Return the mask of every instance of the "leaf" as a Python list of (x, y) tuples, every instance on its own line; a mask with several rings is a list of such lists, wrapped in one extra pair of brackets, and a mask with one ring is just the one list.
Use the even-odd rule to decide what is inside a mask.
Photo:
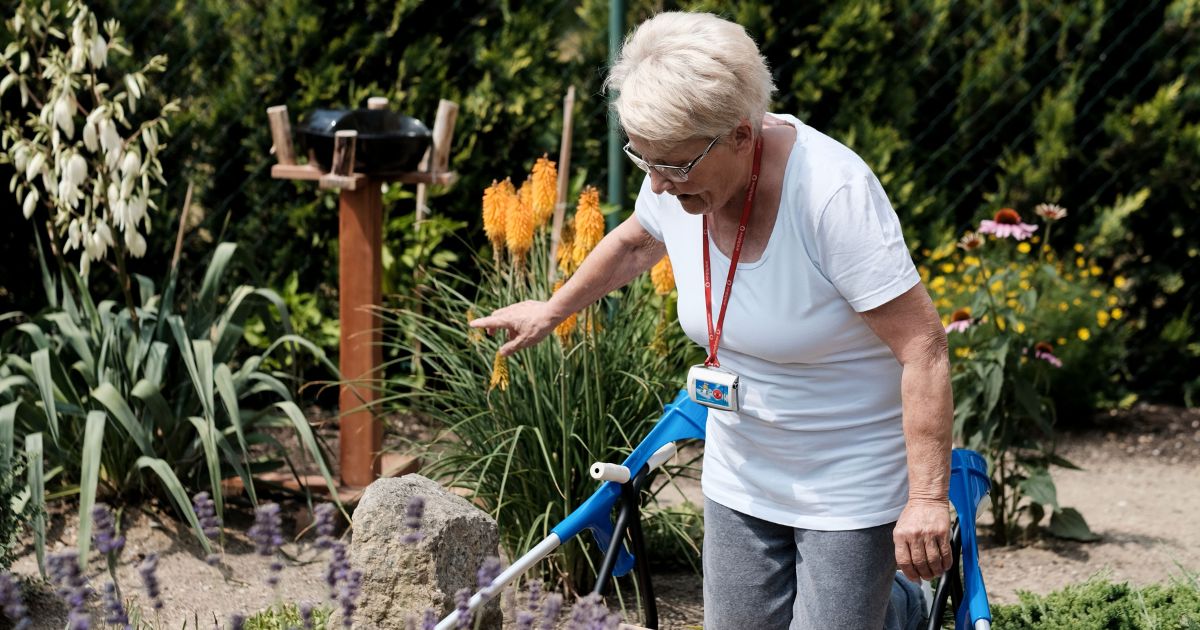
[(1064, 508), (1055, 511), (1052, 515), (1048, 531), (1056, 537), (1084, 542), (1098, 541), (1101, 537), (1090, 530), (1085, 520), (1079, 512), (1073, 508)]
[[(240, 449), (240, 457), (243, 463), (249, 463), (244, 460), (248, 455), (249, 450), (246, 439), (244, 426), (242, 422), (240, 409), (231, 372), (227, 364), (221, 363), (216, 368), (214, 376), (215, 384), (237, 438)], [(243, 475), (243, 482), (253, 504), (257, 505), (256, 491), (253, 484)], [(231, 457), (231, 463), (237, 464), (238, 457)]]
[(99, 472), (103, 450), (103, 438), (107, 415), (102, 411), (92, 411), (88, 413), (82, 450), (79, 515), (77, 546), (81, 565), (85, 565), (90, 548), (92, 523), (92, 510), (94, 506), (99, 478)]
[(213, 553), (210, 544), (201, 527), (192, 506), (191, 501), (181, 483), (169, 466), (163, 460), (152, 457), (143, 456), (138, 458), (137, 462), (138, 468), (149, 468), (154, 471), (161, 481), (180, 514), (186, 518), (206, 553)]
[(206, 322), (211, 321), (225, 271), (237, 247), (234, 243), (224, 242), (219, 244), (207, 269), (203, 279), (199, 297), (196, 303), (200, 307), (193, 310), (198, 317), (190, 322), (190, 332), (197, 335), (202, 331), (192, 327), (199, 326), (202, 321)]
[(220, 461), (216, 441), (216, 431), (215, 426), (211, 418), (207, 419), (193, 416), (188, 419), (196, 429), (202, 443), (207, 469), (209, 474), (210, 488), (218, 516), (223, 517), (223, 496), (221, 492), (221, 484)]
[(299, 408), (293, 401), (276, 402), (275, 406), (284, 412), (291, 421), (303, 445), (318, 465), (326, 482), (331, 494), (337, 504), (341, 506), (336, 485), (319, 448), (316, 439), (308, 422)]
[(22, 402), (18, 400), (0, 407), (0, 480), (7, 479), (12, 470), (12, 464), (14, 448), (14, 439), (15, 417), (17, 408)]
[(1028, 470), (1028, 476), (1018, 484), (1022, 493), (1036, 503), (1052, 506), (1057, 510), (1058, 506), (1056, 494), (1056, 488), (1050, 473), (1045, 468), (1032, 468)]
[(106, 382), (102, 384), (92, 392), (93, 397), (104, 405), (136, 445), (143, 455), (154, 456), (155, 452), (151, 444), (151, 437), (138, 422), (127, 402), (111, 384)]
[(28, 434), (25, 439), (25, 450), (27, 462), (27, 476), (33, 510), (32, 515), (35, 550), (39, 571), (43, 579), (48, 579), (45, 560), (46, 544), (45, 489), (43, 467), (44, 446), (42, 432)]
[(31, 357), (34, 375), (43, 404), (47, 422), (51, 435), (51, 439), (56, 445), (59, 441), (59, 425), (57, 409), (55, 404), (54, 391), (50, 375), (50, 358), (48, 349), (41, 349), (34, 352)]

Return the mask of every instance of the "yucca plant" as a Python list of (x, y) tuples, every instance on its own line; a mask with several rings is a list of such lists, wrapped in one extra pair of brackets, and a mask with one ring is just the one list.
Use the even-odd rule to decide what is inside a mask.
[[(431, 273), (421, 313), (402, 309), (384, 311), (387, 344), (404, 349), (419, 341), (426, 382), (418, 391), (394, 390), (383, 398), (384, 404), (410, 405), (438, 420), (443, 430), (432, 444), (427, 473), (469, 490), (475, 500), (497, 519), (504, 547), (511, 556), (523, 551), (594, 492), (597, 485), (586, 472), (595, 460), (620, 461), (643, 437), (682, 384), (688, 341), (668, 321), (674, 318), (674, 295), (669, 272), (640, 278), (624, 290), (564, 321), (552, 338), (507, 359), (496, 355), (501, 342), (467, 326), (467, 320), (522, 299), (547, 300), (558, 283), (551, 280), (549, 218), (553, 203), (554, 164), (540, 159), (528, 184), (518, 190), (507, 181), (494, 184), (484, 194), (484, 226), (495, 252), (477, 258), (480, 283), (449, 270)], [(584, 189), (574, 218), (567, 222), (554, 276), (571, 272), (603, 236), (604, 223), (595, 189)], [(592, 580), (587, 554), (575, 543), (562, 547), (551, 566), (570, 589), (584, 587)], [(690, 542), (684, 527), (665, 527)], [(681, 473), (686, 466), (677, 465), (668, 472)]]
[[(263, 359), (276, 352), (307, 348), (336, 373), (319, 348), (289, 331), (286, 309), (272, 290), (239, 285), (227, 299), (222, 299), (221, 284), (236, 247), (226, 242), (217, 247), (198, 294), (186, 309), (175, 309), (176, 269), (171, 268), (163, 294), (157, 294), (149, 277), (137, 276), (140, 293), (136, 324), (128, 311), (110, 299), (94, 303), (81, 277), (69, 266), (56, 282), (47, 277), (46, 285), (58, 288), (48, 302), (60, 305), (14, 326), (0, 342), (0, 435), (24, 439), (30, 463), (29, 485), (35, 509), (45, 499), (78, 495), (80, 510), (78, 549), (85, 559), (90, 543), (90, 511), (100, 493), (113, 502), (158, 495), (168, 498), (190, 524), (205, 551), (211, 551), (188, 498), (189, 490), (209, 489), (219, 516), (224, 514), (221, 480), (234, 474), (241, 478), (251, 501), (257, 503), (252, 473), (291, 462), (270, 429), (284, 427), (295, 431), (306, 452), (318, 463), (331, 489), (334, 485), (322, 450), (282, 375), (262, 370)], [(262, 353), (239, 358), (244, 320), (263, 305), (277, 308), (285, 331)], [(34, 521), (40, 560), (45, 523)], [(254, 454), (273, 451), (275, 456)]]

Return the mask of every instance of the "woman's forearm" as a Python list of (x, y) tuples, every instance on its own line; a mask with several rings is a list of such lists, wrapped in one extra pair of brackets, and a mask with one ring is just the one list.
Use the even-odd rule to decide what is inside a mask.
[(945, 351), (931, 350), (924, 360), (910, 362), (904, 365), (901, 386), (903, 406), (903, 428), (906, 441), (909, 484), (909, 500), (931, 500), (946, 501), (948, 494), (950, 454), (952, 445), (953, 401), (949, 375), (949, 362)]
[(665, 246), (647, 233), (635, 217), (631, 216), (601, 240), (563, 287), (553, 295), (549, 302), (559, 321), (597, 301), (610, 292), (625, 285), (655, 264), (665, 253)]

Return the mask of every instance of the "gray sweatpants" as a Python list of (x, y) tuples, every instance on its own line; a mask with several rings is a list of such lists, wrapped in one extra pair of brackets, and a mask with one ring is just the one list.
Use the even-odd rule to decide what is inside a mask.
[(893, 523), (865, 529), (841, 531), (823, 531), (794, 528), (751, 517), (706, 499), (703, 559), (704, 581), (704, 629), (712, 630), (881, 630), (901, 625), (896, 612), (888, 609), (895, 573)]

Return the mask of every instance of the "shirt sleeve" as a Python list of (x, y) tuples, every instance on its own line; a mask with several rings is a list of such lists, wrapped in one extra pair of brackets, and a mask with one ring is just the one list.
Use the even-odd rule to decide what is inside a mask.
[(850, 180), (833, 194), (819, 217), (816, 232), (817, 266), (857, 313), (871, 310), (899, 296), (917, 284), (920, 278), (904, 240), (899, 220), (877, 178), (869, 173)]
[(642, 227), (658, 241), (663, 242), (664, 237), (658, 214), (658, 197), (651, 189), (650, 179), (648, 175), (644, 180), (635, 202), (635, 216)]

